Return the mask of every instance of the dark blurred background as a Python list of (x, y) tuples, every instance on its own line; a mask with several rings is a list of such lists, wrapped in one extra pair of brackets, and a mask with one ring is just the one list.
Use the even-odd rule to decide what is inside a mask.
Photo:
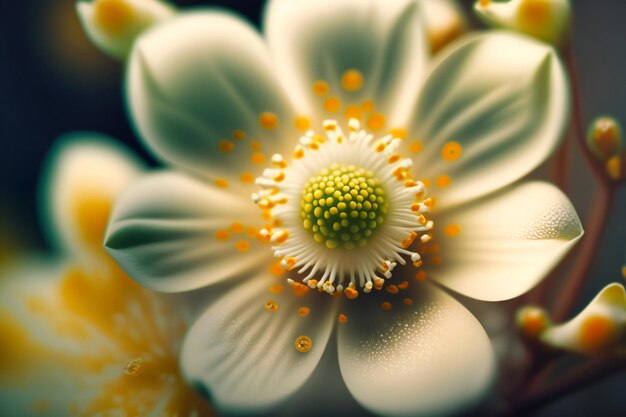
[[(0, 241), (13, 250), (19, 248), (42, 249), (47, 247), (39, 224), (36, 192), (42, 161), (54, 141), (64, 133), (74, 131), (93, 131), (105, 133), (128, 145), (150, 162), (155, 163), (141, 147), (125, 115), (122, 94), (123, 65), (101, 54), (85, 38), (75, 13), (74, 0), (23, 0), (0, 2)], [(611, 114), (626, 123), (626, 23), (626, 2), (619, 0), (574, 0), (575, 22), (574, 46), (581, 82), (584, 118), (586, 123), (599, 114)], [(626, 199), (623, 191), (617, 200), (611, 220), (611, 227), (601, 247), (593, 278), (587, 289), (587, 300), (608, 282), (619, 280), (626, 244)], [(626, 415), (626, 399), (620, 393), (626, 389), (626, 377), (616, 376), (575, 399), (554, 406), (541, 415), (591, 415)], [(258, 25), (264, 0), (203, 1), (175, 0), (174, 4), (182, 8), (207, 4), (232, 8)], [(593, 207), (592, 194), (593, 184), (585, 170), (575, 166), (577, 173), (572, 178), (574, 189), (573, 200), (581, 215)], [(471, 1), (464, 0), (463, 5), (469, 13)], [(470, 19), (476, 27), (481, 27), (474, 19)]]

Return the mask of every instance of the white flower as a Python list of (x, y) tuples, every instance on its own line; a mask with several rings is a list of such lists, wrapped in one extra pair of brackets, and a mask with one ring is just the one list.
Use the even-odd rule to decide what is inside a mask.
[[(299, 390), (314, 371), (336, 329), (339, 367), (348, 390), (361, 405), (378, 414), (450, 414), (477, 404), (488, 390), (495, 374), (493, 352), (479, 321), (436, 283), (473, 298), (492, 301), (515, 298), (536, 284), (582, 236), (580, 221), (567, 198), (551, 184), (536, 182), (511, 185), (539, 165), (555, 150), (569, 113), (565, 71), (551, 47), (507, 31), (467, 36), (446, 49), (430, 64), (416, 1), (331, 1), (277, 0), (270, 2), (265, 17), (266, 40), (239, 18), (220, 11), (185, 13), (139, 37), (129, 60), (127, 84), (128, 106), (147, 147), (175, 168), (149, 175), (130, 188), (116, 204), (105, 242), (108, 252), (142, 285), (163, 292), (182, 292), (208, 287), (225, 294), (199, 318), (184, 341), (182, 371), (194, 385), (207, 387), (218, 407), (227, 411), (264, 411)], [(325, 392), (310, 393), (323, 402)]]
[(126, 149), (99, 135), (81, 133), (64, 138), (56, 145), (43, 175), (42, 200), (45, 218), (52, 239), (62, 256), (30, 255), (2, 275), (0, 298), (0, 336), (3, 342), (0, 377), (0, 416), (94, 416), (98, 415), (196, 417), (211, 415), (210, 406), (185, 384), (178, 370), (177, 361), (182, 337), (187, 327), (183, 300), (145, 290), (127, 277), (107, 255), (101, 245), (108, 216), (114, 200), (123, 188), (139, 177), (144, 168), (142, 163)]

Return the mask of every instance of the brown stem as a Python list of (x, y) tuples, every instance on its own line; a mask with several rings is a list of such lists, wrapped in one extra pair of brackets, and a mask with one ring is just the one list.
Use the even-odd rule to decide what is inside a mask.
[(623, 370), (626, 363), (622, 360), (618, 360), (614, 357), (606, 357), (582, 365), (567, 373), (554, 382), (550, 383), (547, 387), (530, 394), (511, 407), (511, 409), (505, 411), (502, 415), (525, 415), (563, 397), (571, 394), (596, 382), (606, 378), (619, 371)]
[(582, 239), (576, 253), (576, 259), (571, 270), (571, 276), (566, 280), (553, 309), (553, 319), (558, 322), (567, 318), (576, 302), (584, 284), (585, 279), (592, 267), (596, 252), (604, 231), (614, 196), (614, 187), (609, 181), (594, 157), (586, 146), (581, 104), (578, 75), (576, 69), (573, 53), (568, 49), (565, 56), (571, 79), (571, 84), (573, 107), (573, 119), (577, 141), (596, 177), (599, 185), (598, 194), (585, 226), (586, 234)]
[(586, 278), (590, 271), (608, 219), (609, 218), (611, 206), (615, 195), (613, 187), (609, 184), (604, 182), (600, 183), (596, 199), (594, 199), (594, 206), (588, 216), (588, 220), (585, 225), (586, 233), (581, 240), (581, 242), (576, 252), (576, 257), (571, 269), (571, 274), (564, 283), (559, 293), (553, 309), (552, 318), (558, 322), (566, 319), (577, 301), (584, 284)]
[(569, 191), (569, 183), (568, 179), (569, 173), (569, 161), (571, 148), (570, 133), (575, 130), (571, 125), (555, 156), (553, 168), (553, 178), (554, 182), (559, 188), (565, 192)]

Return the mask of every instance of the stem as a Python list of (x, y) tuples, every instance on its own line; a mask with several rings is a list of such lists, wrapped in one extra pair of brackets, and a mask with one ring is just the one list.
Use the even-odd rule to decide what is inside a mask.
[(617, 360), (615, 357), (605, 357), (583, 365), (567, 373), (544, 389), (521, 400), (508, 415), (525, 415), (554, 401), (573, 393), (613, 374), (624, 369), (625, 362)]
[(601, 183), (610, 183), (602, 167), (586, 145), (586, 134), (582, 114), (582, 108), (579, 77), (578, 72), (576, 68), (574, 54), (570, 48), (564, 54), (566, 64), (570, 77), (570, 85), (572, 100), (572, 114), (574, 130), (575, 135), (580, 148), (586, 160), (591, 167), (596, 179)]
[(572, 120), (570, 127), (555, 156), (553, 168), (553, 176), (554, 182), (559, 188), (565, 192), (567, 192), (569, 188), (569, 183), (568, 179), (569, 171), (569, 160), (571, 148), (570, 143), (570, 132), (575, 131)]
[(595, 159), (586, 146), (578, 78), (573, 53), (569, 50), (565, 55), (570, 74), (574, 113), (573, 118), (577, 141), (595, 175), (598, 180), (599, 186), (596, 203), (589, 214), (585, 227), (587, 234), (583, 237), (577, 252), (577, 256), (571, 270), (572, 274), (566, 281), (553, 309), (553, 320), (562, 321), (567, 317), (576, 302), (584, 284), (585, 279), (591, 269), (597, 248), (603, 234), (610, 211), (611, 205), (614, 198), (614, 189)]
[(584, 284), (586, 278), (590, 271), (609, 216), (612, 203), (615, 194), (613, 189), (609, 184), (601, 183), (599, 187), (594, 206), (588, 216), (588, 220), (585, 227), (587, 233), (583, 237), (577, 251), (576, 258), (571, 270), (571, 274), (565, 282), (554, 305), (552, 317), (557, 322), (565, 320), (570, 313), (579, 296)]

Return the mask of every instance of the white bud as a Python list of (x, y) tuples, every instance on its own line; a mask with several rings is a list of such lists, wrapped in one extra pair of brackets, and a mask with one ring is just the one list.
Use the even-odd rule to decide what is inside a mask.
[(626, 326), (626, 292), (621, 284), (614, 283), (607, 286), (575, 317), (569, 321), (549, 328), (541, 336), (541, 341), (546, 345), (565, 350), (589, 355), (607, 351), (615, 351), (624, 350), (623, 337)]
[(511, 0), (507, 2), (498, 2), (490, 0), (478, 0), (475, 4), (474, 9), (479, 18), (489, 26), (517, 31), (536, 38), (556, 46), (561, 46), (569, 38), (572, 18), (571, 7), (569, 0)]
[(128, 56), (135, 40), (142, 32), (156, 24), (172, 17), (175, 13), (175, 9), (168, 4), (157, 0), (95, 0), (91, 1), (79, 1), (76, 6), (79, 18), (86, 34), (93, 44), (105, 53), (117, 59), (123, 60)]

